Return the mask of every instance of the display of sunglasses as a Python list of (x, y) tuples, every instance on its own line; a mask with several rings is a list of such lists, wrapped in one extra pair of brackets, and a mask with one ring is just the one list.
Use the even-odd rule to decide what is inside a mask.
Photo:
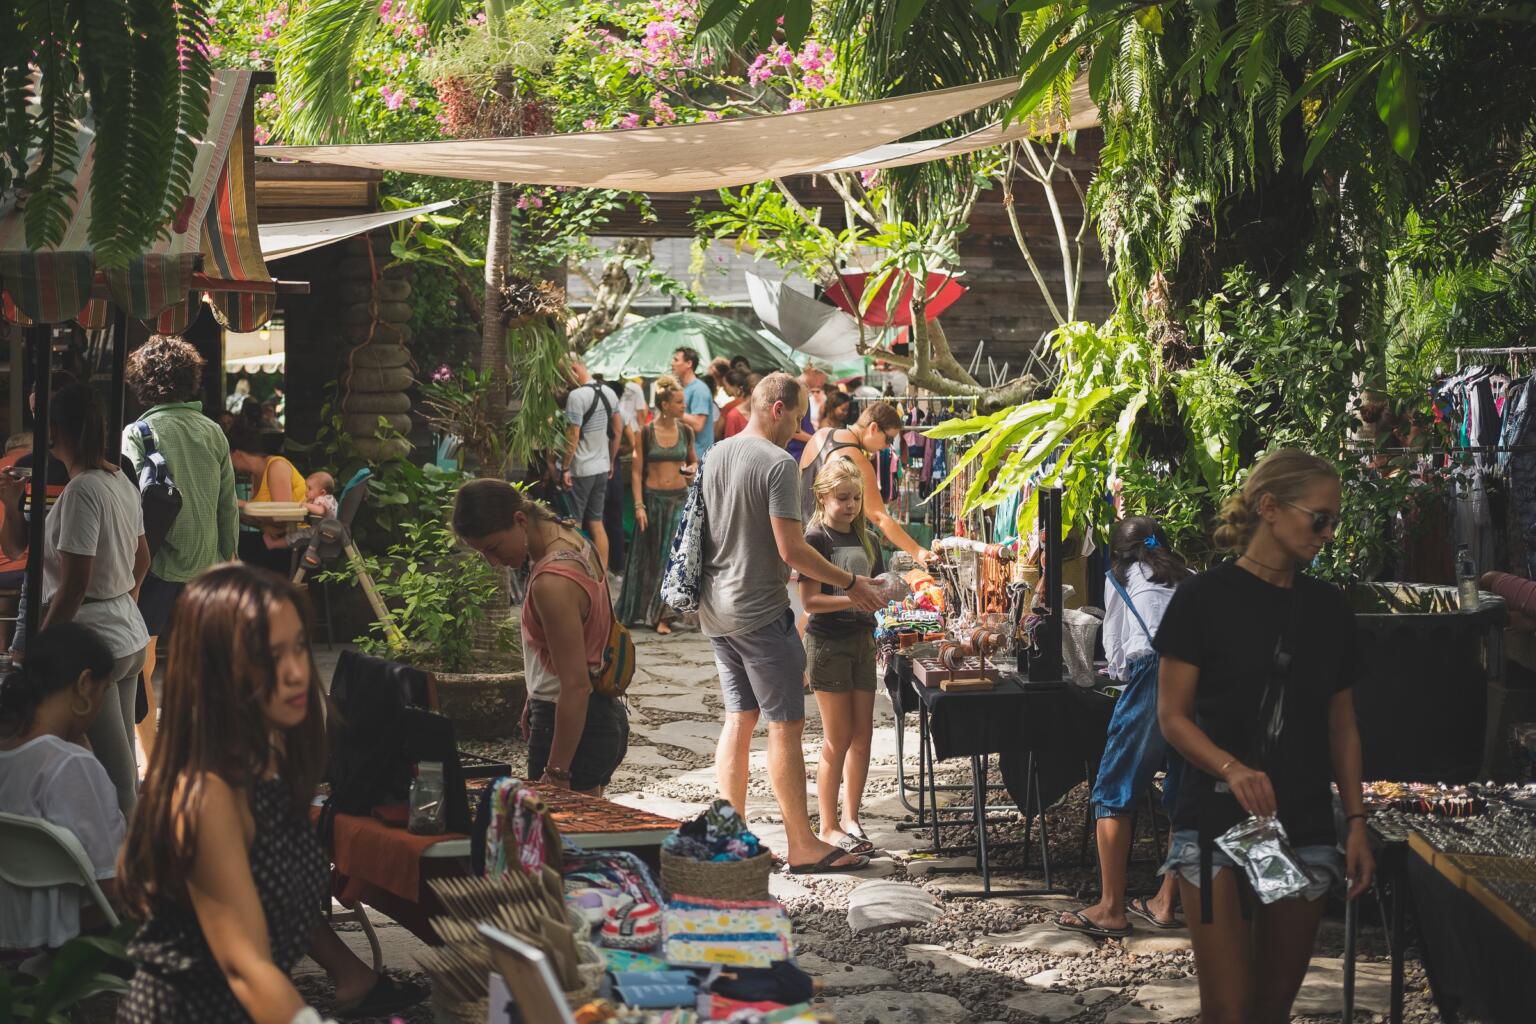
[(1327, 511), (1309, 509), (1294, 502), (1287, 501), (1286, 504), (1311, 516), (1311, 526), (1314, 533), (1321, 534), (1339, 525), (1341, 521), (1339, 516)]

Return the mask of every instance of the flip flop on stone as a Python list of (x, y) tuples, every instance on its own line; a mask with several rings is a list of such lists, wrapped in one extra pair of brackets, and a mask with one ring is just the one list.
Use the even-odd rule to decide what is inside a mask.
[(1177, 918), (1167, 919), (1159, 919), (1151, 911), (1146, 897), (1133, 897), (1126, 903), (1126, 909), (1128, 913), (1159, 929), (1171, 930), (1183, 927), (1183, 922)]
[(869, 854), (876, 848), (866, 839), (849, 833), (833, 843), (845, 852), (857, 855)]
[[(1105, 928), (1095, 924), (1081, 910), (1063, 911), (1054, 923), (1059, 930), (1085, 934), (1097, 938), (1124, 938), (1132, 934), (1133, 929), (1129, 924), (1122, 929)], [(1072, 919), (1070, 924), (1067, 919)]]
[(851, 863), (838, 865), (833, 862), (850, 855), (842, 848), (834, 848), (818, 861), (808, 865), (789, 865), (787, 869), (790, 874), (838, 874), (860, 870), (868, 865), (869, 857), (857, 855)]

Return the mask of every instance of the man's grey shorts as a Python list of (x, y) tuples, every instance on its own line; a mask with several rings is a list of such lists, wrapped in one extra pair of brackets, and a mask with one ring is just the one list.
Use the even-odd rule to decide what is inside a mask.
[(573, 478), (572, 497), (573, 515), (579, 522), (603, 521), (606, 490), (609, 474), (605, 472), (587, 476), (577, 476)]
[(796, 627), (794, 613), (787, 607), (777, 618), (754, 631), (727, 637), (711, 638), (719, 673), (724, 707), (727, 712), (761, 711), (762, 716), (769, 722), (801, 721), (805, 716), (803, 681), (806, 661), (804, 648)]

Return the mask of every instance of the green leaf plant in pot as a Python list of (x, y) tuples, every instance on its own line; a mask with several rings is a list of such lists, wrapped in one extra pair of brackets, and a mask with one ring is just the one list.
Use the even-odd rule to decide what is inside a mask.
[[(382, 555), (365, 554), (362, 561), (391, 613), (392, 625), (378, 620), (355, 642), (367, 653), (412, 665), (432, 673), (441, 712), (451, 719), (460, 740), (513, 737), (526, 695), (517, 623), (511, 612), (499, 572), (478, 555), (459, 545), (449, 526), (452, 494), (415, 505), (416, 514), (400, 521), (394, 540)], [(321, 578), (331, 582), (354, 582), (342, 573), (329, 573)]]

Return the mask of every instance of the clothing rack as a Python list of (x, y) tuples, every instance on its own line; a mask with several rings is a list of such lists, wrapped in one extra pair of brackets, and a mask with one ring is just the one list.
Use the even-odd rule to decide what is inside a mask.
[(1463, 355), (1536, 355), (1536, 346), (1515, 346), (1511, 347), (1467, 347), (1455, 349), (1458, 369), (1462, 367)]
[(977, 400), (977, 396), (972, 395), (943, 396), (942, 395), (921, 395), (891, 396), (886, 400), (898, 403), (914, 404), (937, 403), (941, 404), (968, 403), (974, 404)]
[(1363, 454), (1408, 454), (1431, 455), (1467, 453), (1512, 453), (1536, 451), (1536, 444), (1518, 444), (1516, 445), (1486, 445), (1464, 446), (1392, 447), (1378, 448), (1360, 445), (1356, 447), (1356, 451)]

